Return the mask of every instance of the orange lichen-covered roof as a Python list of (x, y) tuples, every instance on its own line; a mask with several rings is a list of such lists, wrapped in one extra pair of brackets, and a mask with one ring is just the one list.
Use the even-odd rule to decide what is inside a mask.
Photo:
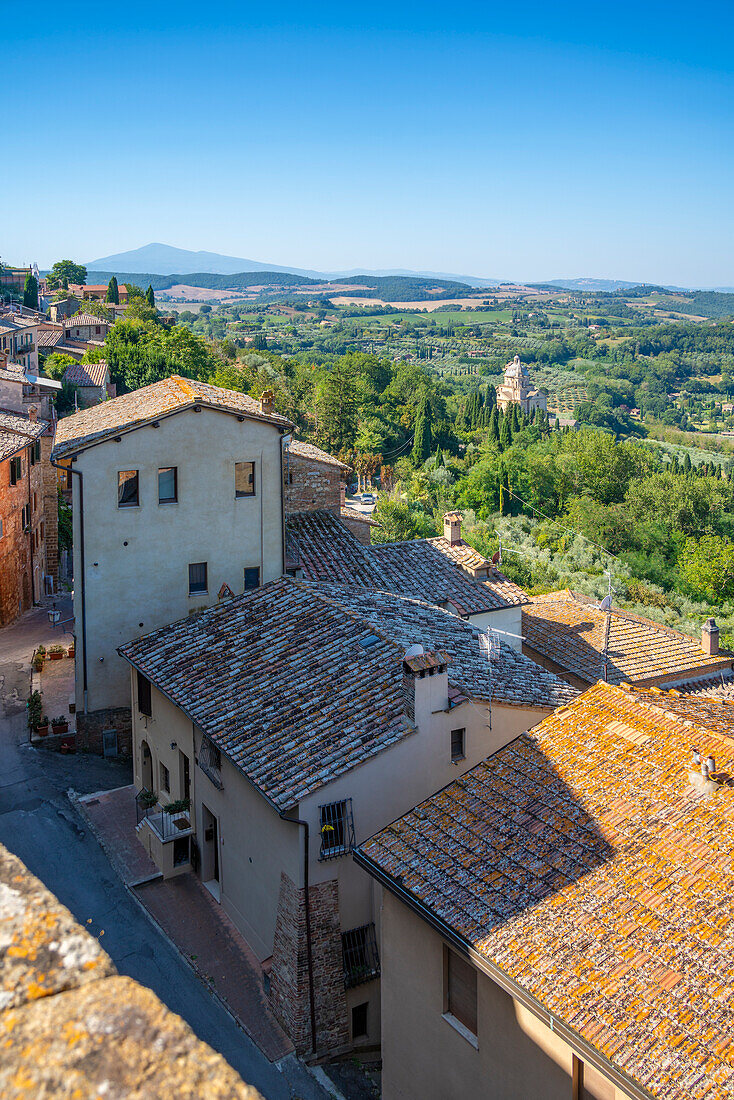
[(700, 670), (716, 674), (731, 668), (732, 656), (707, 656), (695, 638), (655, 622), (614, 608), (610, 613), (602, 611), (593, 599), (565, 590), (537, 597), (523, 610), (523, 634), (527, 647), (588, 683), (594, 683), (604, 677), (604, 648), (608, 620), (609, 632), (607, 679), (609, 683), (632, 682), (674, 682)]
[(271, 423), (286, 429), (292, 427), (291, 422), (276, 413), (265, 414), (261, 411), (260, 404), (248, 395), (174, 375), (163, 380), (63, 418), (58, 422), (54, 451), (54, 457), (77, 451), (122, 431), (135, 428), (165, 415), (198, 405), (202, 407), (218, 409)]
[[(529, 995), (652, 1097), (668, 1100), (731, 1097), (734, 1093), (734, 918), (731, 911), (734, 874), (734, 703), (663, 692), (642, 692), (599, 683), (365, 843), (356, 859), (397, 891), (419, 900), (435, 918), (507, 977), (509, 986)], [(692, 746), (716, 759), (715, 781), (705, 782), (692, 762)]]

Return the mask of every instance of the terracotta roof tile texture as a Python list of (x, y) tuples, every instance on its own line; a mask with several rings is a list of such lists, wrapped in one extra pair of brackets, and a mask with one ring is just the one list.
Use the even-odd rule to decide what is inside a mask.
[[(534, 598), (523, 611), (523, 635), (530, 648), (588, 683), (593, 683), (603, 678), (603, 660), (607, 615), (597, 607), (595, 601), (566, 590)], [(612, 683), (645, 681), (666, 677), (672, 681), (698, 669), (711, 669), (712, 674), (729, 669), (732, 663), (731, 656), (706, 656), (695, 638), (652, 621), (615, 609), (611, 611), (608, 656), (608, 681)]]
[(272, 423), (284, 428), (291, 428), (291, 422), (277, 414), (263, 414), (257, 401), (247, 395), (174, 375), (166, 379), (61, 419), (57, 428), (54, 457), (68, 454), (121, 431), (133, 428), (167, 414), (199, 404), (205, 407), (225, 410)]
[(408, 645), (420, 641), (427, 649), (448, 651), (450, 684), (469, 696), (505, 698), (512, 702), (550, 707), (570, 701), (577, 693), (571, 686), (504, 646), (491, 682), (478, 646), (476, 631), (455, 616), (392, 595), (352, 608), (351, 590), (282, 578), (120, 647), (119, 652), (179, 706), (280, 811), (293, 807), (300, 799), (412, 732), (412, 724), (405, 718), (402, 679), (403, 654)]
[(82, 387), (91, 387), (98, 388), (104, 386), (108, 371), (108, 364), (104, 359), (96, 363), (77, 363), (69, 365), (64, 372), (62, 381), (71, 384)]
[[(734, 870), (734, 704), (669, 693), (636, 691), (599, 683), (362, 845), (364, 855), (428, 908), (467, 942), (655, 1098), (662, 1100), (714, 1099), (734, 1096), (734, 920), (731, 915)], [(691, 745), (716, 758), (717, 778), (707, 785), (692, 767)]]

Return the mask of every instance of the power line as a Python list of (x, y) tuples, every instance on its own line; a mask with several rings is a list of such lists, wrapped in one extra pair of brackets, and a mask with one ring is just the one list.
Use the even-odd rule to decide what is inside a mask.
[(547, 515), (525, 501), (508, 486), (506, 488), (502, 486), (503, 490), (507, 492), (524, 506), (528, 508), (545, 519), (557, 525), (567, 532), (579, 537), (604, 553), (609, 557), (622, 564), (621, 559), (604, 547), (590, 539), (579, 531), (562, 524), (559, 520)]

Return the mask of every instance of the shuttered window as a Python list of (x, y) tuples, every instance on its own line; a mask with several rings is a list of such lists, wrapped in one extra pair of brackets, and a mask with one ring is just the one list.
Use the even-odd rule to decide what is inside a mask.
[(152, 716), (151, 689), (151, 682), (138, 671), (137, 674), (137, 686), (138, 712), (146, 716)]
[(477, 1035), (477, 972), (473, 965), (453, 951), (446, 947), (446, 1010), (468, 1029), (473, 1035)]

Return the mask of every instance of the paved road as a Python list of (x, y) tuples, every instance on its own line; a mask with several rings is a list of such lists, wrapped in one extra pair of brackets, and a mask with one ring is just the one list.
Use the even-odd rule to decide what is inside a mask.
[[(25, 712), (29, 683), (29, 659), (35, 646), (42, 642), (47, 646), (62, 639), (49, 625), (45, 609), (29, 612), (18, 624), (0, 630), (0, 842), (17, 855), (93, 934), (103, 935), (101, 941), (120, 972), (151, 988), (172, 1009), (187, 1021), (199, 1037), (221, 1053), (248, 1083), (258, 1088), (267, 1100), (323, 1100), (327, 1096), (294, 1058), (283, 1065), (283, 1073), (273, 1066), (211, 995), (131, 897), (117, 877), (97, 841), (83, 825), (65, 792), (71, 787), (83, 794), (131, 782), (130, 765), (90, 756), (65, 756), (28, 745)], [(58, 603), (64, 619), (70, 612), (69, 600)]]

